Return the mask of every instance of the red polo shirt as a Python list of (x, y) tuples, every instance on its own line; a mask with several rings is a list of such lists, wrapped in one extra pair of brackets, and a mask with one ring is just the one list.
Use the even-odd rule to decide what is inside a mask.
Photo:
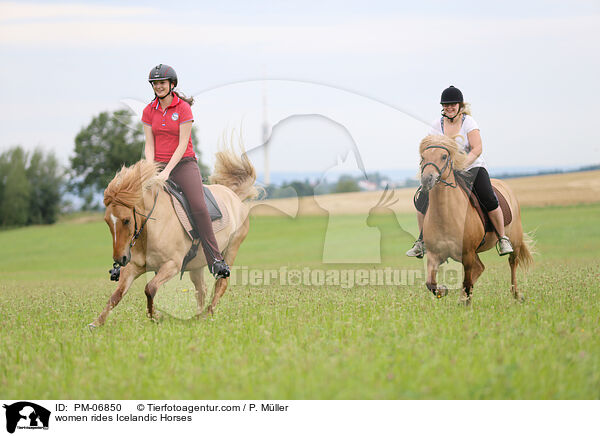
[[(193, 122), (193, 116), (190, 105), (174, 94), (172, 103), (164, 110), (163, 110), (157, 97), (144, 109), (142, 117), (142, 122), (147, 125), (152, 127), (155, 145), (155, 161), (164, 162), (168, 163), (179, 144), (179, 133), (180, 125), (187, 122)], [(193, 148), (191, 134), (187, 147), (183, 157), (192, 157), (196, 158)]]

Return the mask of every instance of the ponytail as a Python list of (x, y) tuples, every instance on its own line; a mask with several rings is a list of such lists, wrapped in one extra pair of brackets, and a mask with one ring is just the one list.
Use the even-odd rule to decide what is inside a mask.
[(465, 102), (461, 102), (460, 104), (459, 102), (459, 114), (471, 115), (471, 107), (470, 103)]
[(186, 97), (184, 94), (179, 91), (172, 91), (173, 93), (174, 94), (178, 96), (179, 98), (187, 103), (191, 106), (194, 102), (194, 98), (192, 97)]

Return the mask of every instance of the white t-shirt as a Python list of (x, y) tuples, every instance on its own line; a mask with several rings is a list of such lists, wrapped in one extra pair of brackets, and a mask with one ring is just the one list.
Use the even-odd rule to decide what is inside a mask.
[[(479, 128), (475, 120), (469, 115), (465, 115), (458, 135), (455, 139), (457, 142), (467, 154), (472, 150), (468, 140), (468, 133)], [(443, 116), (442, 119), (438, 118), (433, 121), (430, 134), (444, 135), (442, 128)], [(487, 169), (485, 161), (482, 153), (474, 162), (465, 169), (466, 170), (476, 167), (482, 167)]]

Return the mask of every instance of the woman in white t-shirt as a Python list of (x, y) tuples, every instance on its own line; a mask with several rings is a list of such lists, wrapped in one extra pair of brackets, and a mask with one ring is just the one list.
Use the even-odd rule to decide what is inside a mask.
[[(441, 103), (443, 107), (441, 119), (436, 119), (432, 124), (431, 134), (443, 135), (454, 138), (467, 154), (466, 166), (465, 170), (471, 174), (472, 180), (472, 187), (483, 207), (487, 212), (499, 235), (499, 255), (505, 255), (513, 252), (512, 246), (504, 231), (504, 218), (496, 196), (493, 190), (482, 153), (482, 142), (478, 125), (470, 114), (470, 105), (464, 102), (462, 92), (457, 88), (451, 86), (442, 92)], [(415, 203), (420, 234), (413, 247), (405, 254), (422, 258), (425, 253), (422, 230), (424, 218), (428, 205), (428, 192), (420, 191)]]

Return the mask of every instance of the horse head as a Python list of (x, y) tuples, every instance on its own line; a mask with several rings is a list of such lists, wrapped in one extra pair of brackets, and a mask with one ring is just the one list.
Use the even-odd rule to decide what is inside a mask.
[(136, 205), (140, 210), (144, 210), (143, 197), (144, 191), (153, 188), (159, 181), (155, 177), (158, 171), (158, 167), (155, 163), (142, 160), (130, 167), (123, 167), (121, 171), (117, 173), (104, 192), (104, 203), (106, 207), (105, 220), (110, 230), (113, 241), (113, 261), (124, 267), (131, 259), (131, 250), (142, 230), (144, 222), (138, 223), (138, 215), (143, 215), (136, 211)]
[(454, 170), (460, 170), (464, 169), (466, 156), (454, 139), (441, 135), (429, 135), (422, 140), (420, 146), (420, 153), (421, 157), (420, 168), (420, 180), (423, 191), (429, 191), (440, 181), (446, 182), (446, 179), (450, 177)]
[(107, 205), (104, 219), (110, 230), (113, 242), (113, 261), (122, 266), (127, 265), (131, 258), (131, 242), (135, 233), (135, 220), (134, 209), (113, 201)]

